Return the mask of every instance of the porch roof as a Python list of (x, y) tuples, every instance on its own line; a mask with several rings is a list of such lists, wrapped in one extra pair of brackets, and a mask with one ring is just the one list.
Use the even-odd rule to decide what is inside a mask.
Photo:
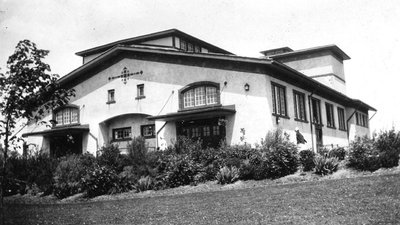
[(22, 134), (22, 137), (35, 136), (48, 136), (65, 133), (67, 132), (72, 133), (79, 133), (88, 132), (89, 130), (89, 125), (87, 124), (83, 125), (76, 125), (70, 126), (56, 127), (49, 129), (41, 131), (33, 132), (26, 133)]
[(172, 121), (190, 119), (194, 119), (209, 118), (217, 116), (223, 116), (232, 114), (236, 113), (235, 106), (236, 105), (229, 105), (225, 106), (221, 105), (211, 107), (203, 108), (190, 109), (192, 110), (179, 111), (175, 113), (170, 113), (162, 115), (146, 117), (148, 118), (146, 119), (153, 120), (168, 121)]

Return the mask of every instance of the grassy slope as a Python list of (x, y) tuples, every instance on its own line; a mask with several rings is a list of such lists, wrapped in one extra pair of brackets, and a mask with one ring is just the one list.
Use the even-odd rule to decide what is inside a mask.
[(6, 212), (6, 224), (122, 224), (276, 224), (374, 224), (381, 223), (400, 224), (400, 174), (387, 175), (289, 184), (260, 187), (249, 189), (196, 193), (170, 196), (98, 202), (48, 205), (7, 205)]

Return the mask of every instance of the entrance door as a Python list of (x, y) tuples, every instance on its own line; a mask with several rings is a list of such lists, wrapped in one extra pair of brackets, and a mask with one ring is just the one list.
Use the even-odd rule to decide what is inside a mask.
[(82, 154), (82, 135), (81, 133), (75, 134), (70, 134), (58, 134), (50, 137), (50, 152), (51, 156), (55, 157), (59, 157), (68, 155), (73, 154)]
[(185, 136), (191, 138), (195, 140), (202, 140), (203, 147), (218, 147), (222, 140), (225, 140), (225, 127), (218, 124), (218, 118), (214, 118), (210, 119), (195, 120), (185, 121), (181, 121), (176, 123), (177, 129), (177, 136)]

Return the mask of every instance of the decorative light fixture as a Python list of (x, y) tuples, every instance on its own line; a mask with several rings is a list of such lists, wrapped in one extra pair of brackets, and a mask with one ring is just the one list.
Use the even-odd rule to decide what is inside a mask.
[(245, 91), (249, 91), (250, 90), (250, 86), (247, 82), (244, 86)]

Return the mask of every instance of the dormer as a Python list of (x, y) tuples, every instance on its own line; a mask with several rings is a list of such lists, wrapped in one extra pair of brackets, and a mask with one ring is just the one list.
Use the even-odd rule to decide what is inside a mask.
[(82, 51), (75, 53), (83, 58), (83, 65), (110, 49), (118, 45), (133, 47), (144, 48), (160, 48), (168, 50), (183, 51), (187, 52), (202, 53), (212, 53), (233, 55), (232, 53), (199, 39), (176, 29), (172, 29), (164, 31), (149, 34), (131, 38), (121, 40), (103, 45), (92, 48)]
[(295, 51), (288, 47), (268, 50), (260, 52), (266, 57), (278, 61), (310, 77), (329, 87), (330, 87), (346, 95), (346, 88), (343, 61), (351, 58), (335, 45), (328, 45), (324, 46), (300, 50), (295, 50)]

